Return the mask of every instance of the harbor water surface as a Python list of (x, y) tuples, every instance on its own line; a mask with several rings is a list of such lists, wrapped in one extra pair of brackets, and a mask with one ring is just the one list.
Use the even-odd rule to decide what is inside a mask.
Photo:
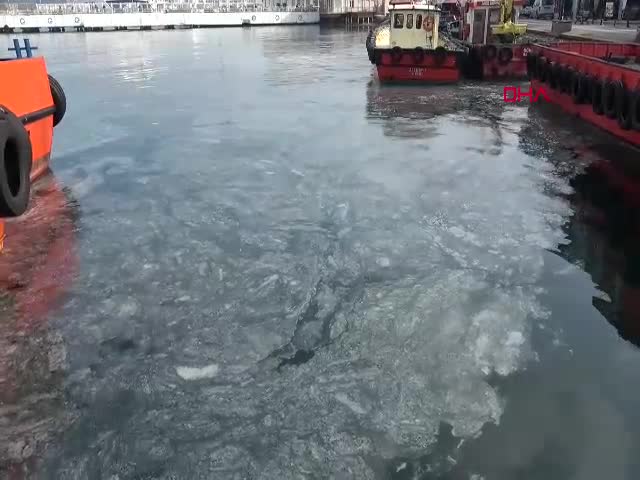
[[(633, 208), (610, 203), (627, 201), (597, 186), (605, 176), (592, 174), (594, 167), (636, 155), (597, 132), (557, 113), (552, 106), (503, 103), (503, 85), (466, 83), (453, 87), (380, 87), (376, 82), (363, 45), (366, 33), (305, 27), (34, 35), (30, 37), (67, 93), (69, 108), (55, 135), (52, 178), (18, 229), (40, 221), (43, 234), (30, 236), (11, 272), (21, 278), (2, 291), (0, 373), (0, 477), (58, 479), (450, 479), (623, 480), (640, 478), (640, 353), (633, 342), (640, 315), (628, 300), (639, 294), (629, 259), (634, 259)], [(45, 284), (29, 281), (63, 233), (65, 241)], [(55, 190), (65, 199), (53, 215), (41, 213)], [(54, 289), (62, 293), (35, 315), (36, 304)], [(21, 311), (15, 299), (22, 293), (32, 300)], [(625, 222), (612, 214), (625, 210)]]

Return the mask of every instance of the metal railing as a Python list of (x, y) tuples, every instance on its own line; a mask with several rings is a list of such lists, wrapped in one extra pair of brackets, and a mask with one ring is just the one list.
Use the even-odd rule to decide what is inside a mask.
[(103, 2), (97, 3), (51, 3), (47, 4), (21, 3), (0, 3), (0, 14), (9, 15), (53, 15), (76, 14), (93, 14), (102, 13), (106, 14), (123, 13), (221, 13), (274, 11), (281, 12), (318, 12), (318, 5), (313, 3), (292, 5), (286, 3), (262, 4), (249, 3), (236, 0), (232, 1), (221, 0), (195, 3), (110, 3)]

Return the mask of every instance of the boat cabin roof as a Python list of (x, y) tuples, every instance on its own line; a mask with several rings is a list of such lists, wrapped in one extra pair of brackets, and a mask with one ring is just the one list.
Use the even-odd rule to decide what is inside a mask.
[(389, 10), (440, 10), (436, 2), (432, 0), (390, 0), (389, 5)]

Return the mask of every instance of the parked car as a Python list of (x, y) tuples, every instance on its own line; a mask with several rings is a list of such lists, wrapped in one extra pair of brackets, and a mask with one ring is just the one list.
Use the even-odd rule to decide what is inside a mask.
[(545, 18), (549, 19), (553, 19), (554, 15), (554, 4), (553, 0), (535, 0), (534, 4), (533, 4), (531, 16), (536, 19)]
[(532, 6), (528, 5), (526, 6), (524, 6), (520, 12), (520, 16), (523, 17), (531, 17), (533, 9)]

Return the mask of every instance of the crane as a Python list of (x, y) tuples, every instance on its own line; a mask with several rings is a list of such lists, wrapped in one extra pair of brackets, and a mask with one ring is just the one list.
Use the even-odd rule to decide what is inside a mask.
[(515, 11), (513, 7), (513, 0), (500, 0), (500, 22), (498, 25), (492, 26), (492, 33), (506, 43), (512, 43), (516, 37), (522, 35), (526, 32), (527, 26), (526, 24), (517, 24), (512, 21), (515, 19)]

